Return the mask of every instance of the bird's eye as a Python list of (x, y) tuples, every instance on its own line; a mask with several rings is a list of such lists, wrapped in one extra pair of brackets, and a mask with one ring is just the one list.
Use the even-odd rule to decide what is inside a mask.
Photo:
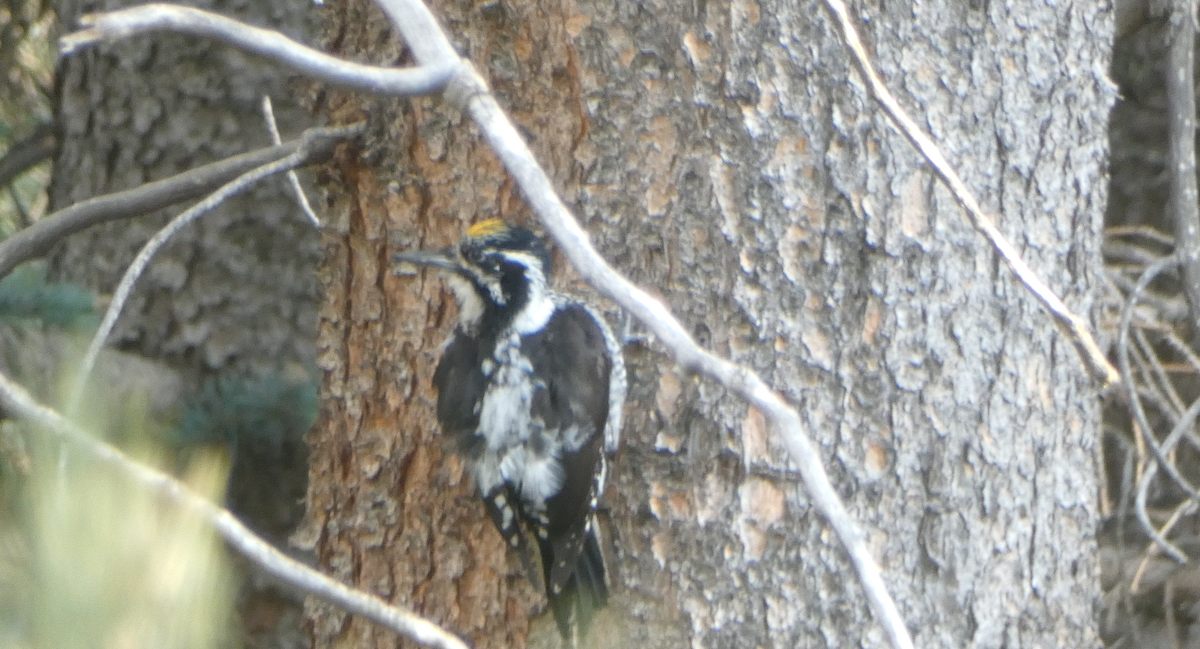
[(462, 251), (463, 257), (469, 264), (477, 266), (482, 266), (484, 260), (483, 255), (481, 250), (474, 248), (469, 248)]

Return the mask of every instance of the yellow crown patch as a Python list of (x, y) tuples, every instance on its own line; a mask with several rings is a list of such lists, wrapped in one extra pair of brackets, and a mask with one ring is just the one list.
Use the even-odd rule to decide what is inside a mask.
[(503, 233), (509, 229), (509, 225), (502, 219), (498, 218), (492, 218), (477, 223), (471, 226), (467, 231), (467, 237), (475, 239), (484, 238)]

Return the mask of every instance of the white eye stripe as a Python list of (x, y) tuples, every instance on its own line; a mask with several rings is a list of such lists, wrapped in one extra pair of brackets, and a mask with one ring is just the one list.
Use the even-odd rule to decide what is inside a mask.
[(531, 271), (535, 271), (544, 276), (541, 259), (534, 255), (529, 253), (513, 251), (496, 251), (499, 255), (512, 262), (523, 266)]

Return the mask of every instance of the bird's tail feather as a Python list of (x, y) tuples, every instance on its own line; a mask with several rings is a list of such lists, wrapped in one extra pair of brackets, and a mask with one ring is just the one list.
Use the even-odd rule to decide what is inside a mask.
[(591, 624), (594, 613), (608, 603), (608, 585), (604, 560), (596, 530), (595, 520), (586, 535), (575, 570), (559, 593), (547, 591), (549, 602), (560, 632), (569, 647), (577, 647), (586, 634)]

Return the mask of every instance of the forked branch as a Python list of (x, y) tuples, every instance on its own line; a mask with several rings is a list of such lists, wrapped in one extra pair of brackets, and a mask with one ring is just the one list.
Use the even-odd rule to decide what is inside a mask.
[(19, 264), (45, 254), (59, 241), (69, 235), (101, 223), (138, 216), (184, 201), (201, 197), (250, 170), (290, 156), (302, 149), (308, 152), (304, 165), (322, 161), (333, 152), (333, 147), (354, 133), (341, 129), (314, 128), (306, 131), (297, 139), (277, 146), (264, 148), (235, 156), (130, 189), (85, 200), (48, 215), (0, 243), (0, 278), (7, 276)]

